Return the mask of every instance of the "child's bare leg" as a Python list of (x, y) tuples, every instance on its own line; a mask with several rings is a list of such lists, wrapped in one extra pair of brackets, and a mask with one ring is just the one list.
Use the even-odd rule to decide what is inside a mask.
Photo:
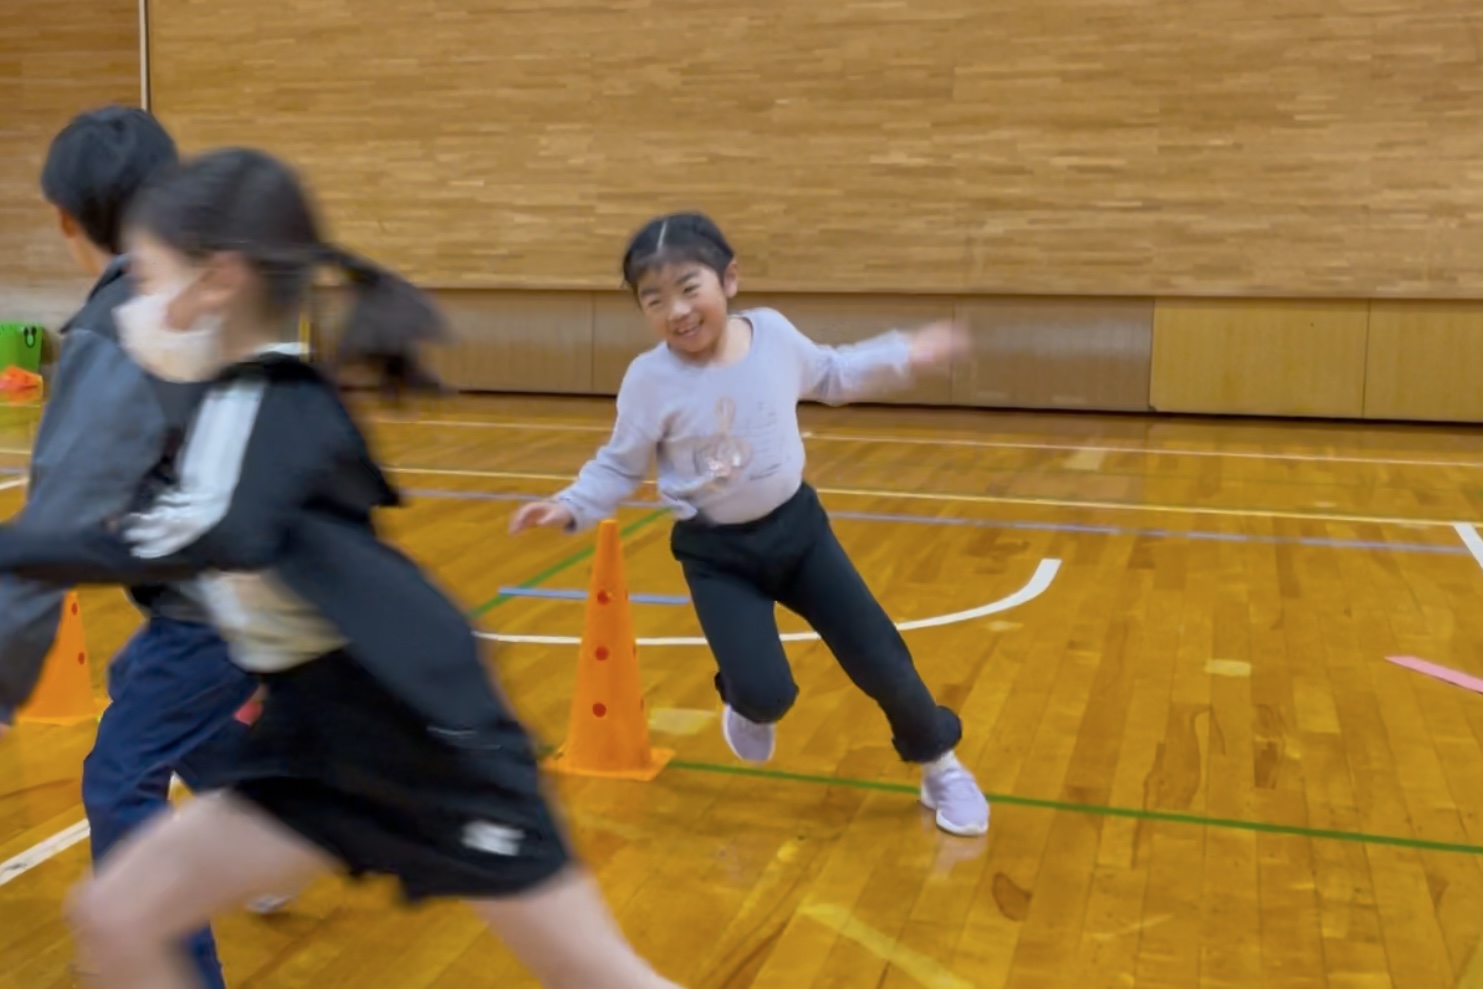
[(656, 973), (646, 961), (639, 957), (623, 935), (590, 877), (573, 865), (548, 883), (521, 896), (500, 900), (471, 901), (471, 905), (546, 989), (682, 989)]
[(183, 963), (179, 945), (185, 934), (205, 924), (214, 915), (250, 898), (301, 884), (334, 865), (326, 855), (248, 803), (224, 793), (213, 793), (192, 801), (173, 815), (162, 816), (116, 849), (95, 877), (82, 883), (70, 898), (68, 912), (80, 943), (98, 974), (94, 984), (102, 989), (197, 989), (196, 977)]

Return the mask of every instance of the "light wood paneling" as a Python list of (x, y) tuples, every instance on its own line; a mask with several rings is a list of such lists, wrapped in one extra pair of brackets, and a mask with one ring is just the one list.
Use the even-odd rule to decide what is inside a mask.
[[(1378, 418), (1483, 422), (1483, 406), (1468, 377), (1483, 361), (1483, 305), (1347, 301), (1171, 300), (921, 296), (842, 296), (747, 293), (737, 299), (738, 307), (772, 305), (822, 344), (840, 344), (954, 315), (966, 321), (975, 339), (974, 353), (945, 376), (926, 375), (911, 390), (879, 399), (881, 403), (1025, 409), (1186, 412), (1281, 417)], [(629, 362), (656, 340), (628, 294), (622, 292), (435, 291), (459, 337), (454, 347), (434, 352), (435, 365), (455, 387), (470, 391), (615, 395)], [(332, 343), (341, 311), (333, 291), (325, 293), (320, 315), (324, 338)]]
[(40, 171), (51, 139), (77, 112), (114, 102), (138, 106), (140, 94), (138, 0), (4, 0), (0, 7), (0, 232), (0, 321), (39, 321), (54, 328), (79, 305), (89, 285), (72, 260), (59, 233), (55, 212), (46, 205), (39, 188)]
[(1301, 416), (1359, 417), (1363, 414), (1368, 308), (1363, 301), (1316, 301), (1160, 300), (1155, 309), (1150, 405), (1157, 411)]
[(591, 360), (594, 390), (600, 394), (616, 395), (629, 363), (640, 353), (656, 344), (657, 339), (639, 310), (632, 296), (624, 291), (593, 294), (593, 348)]
[(1371, 307), (1364, 415), (1381, 419), (1483, 422), (1483, 303), (1379, 303)]
[(973, 406), (1094, 410), (1144, 411), (1148, 409), (1150, 360), (1153, 330), (1154, 301), (1137, 299), (1007, 299), (960, 300), (956, 313), (971, 326), (977, 347), (973, 358), (954, 367), (952, 403)]
[[(448, 320), (455, 342), (452, 346), (432, 348), (428, 351), (429, 364), (448, 385), (465, 390), (536, 392), (560, 394), (590, 394), (594, 390), (591, 359), (592, 347), (593, 299), (589, 293), (444, 291), (433, 292), (436, 302)], [(316, 313), (321, 341), (332, 348), (340, 331), (348, 297), (342, 289), (319, 292)]]
[(191, 144), (260, 143), (306, 164), (349, 243), (445, 286), (612, 289), (625, 236), (653, 213), (699, 206), (715, 215), (738, 247), (752, 288), (767, 291), (1313, 297), (1483, 296), (1483, 187), (1474, 174), (1483, 149), (1483, 88), (1473, 40), (1483, 26), (1483, 6), (1454, 0), (1296, 0), (1277, 6), (1240, 0), (944, 0), (931, 4), (751, 0), (738, 6), (665, 9), (661, 25), (641, 5), (515, 0), (440, 0), (436, 3), (152, 0), (152, 89), (161, 115)]

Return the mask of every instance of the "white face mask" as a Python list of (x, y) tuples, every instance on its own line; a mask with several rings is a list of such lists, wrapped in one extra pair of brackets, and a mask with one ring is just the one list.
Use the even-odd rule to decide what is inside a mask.
[(209, 380), (221, 369), (220, 344), (221, 316), (210, 316), (199, 320), (187, 330), (174, 330), (166, 324), (168, 306), (190, 285), (186, 284), (168, 292), (137, 296), (114, 310), (122, 348), (144, 369), (159, 378), (175, 382), (197, 382)]

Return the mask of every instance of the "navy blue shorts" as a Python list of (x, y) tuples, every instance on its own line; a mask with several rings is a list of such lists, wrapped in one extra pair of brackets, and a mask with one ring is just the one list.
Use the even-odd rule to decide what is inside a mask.
[(230, 789), (343, 863), (351, 875), (380, 874), (397, 878), (408, 901), (430, 898), (495, 899), (518, 895), (539, 886), (565, 869), (571, 860), (568, 843), (544, 794), (532, 740), (513, 716), (469, 744), (456, 744), (429, 731), (423, 718), (379, 684), (345, 652), (336, 652), (288, 671), (263, 677), (266, 690), (260, 714), (249, 730)]

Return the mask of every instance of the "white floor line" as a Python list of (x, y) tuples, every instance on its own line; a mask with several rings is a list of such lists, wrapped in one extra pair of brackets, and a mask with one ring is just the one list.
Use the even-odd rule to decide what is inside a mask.
[(0, 491), (9, 490), (26, 485), (28, 482), (28, 477), (20, 477), (9, 480), (0, 483)]
[[(1230, 508), (1188, 505), (1143, 504), (1105, 501), (987, 495), (964, 493), (903, 491), (899, 490), (833, 487), (816, 487), (820, 494), (915, 500), (934, 502), (1017, 505), (1085, 510), (1113, 510), (1246, 518), (1268, 518), (1419, 527), (1453, 527), (1453, 522), (1436, 519), (1355, 515), (1334, 513)], [(570, 483), (576, 475), (514, 471), (426, 468), (399, 466), (384, 468), (390, 473), (517, 480), (537, 480)]]
[[(1206, 450), (1172, 447), (1025, 442), (927, 437), (914, 437), (809, 431), (804, 434), (808, 439), (835, 442), (958, 447), (982, 449), (1007, 449), (1182, 457), (1221, 458), (1298, 462), (1363, 464), (1384, 466), (1450, 467), (1483, 470), (1483, 461), (1439, 459), (1371, 457), (1334, 454), (1313, 454), (1255, 451)], [(612, 427), (599, 425), (509, 421), (404, 420), (381, 417), (372, 421), (393, 425), (560, 432), (609, 433)]]
[[(1038, 597), (1048, 588), (1060, 569), (1061, 561), (1056, 559), (1042, 559), (1027, 584), (1009, 596), (971, 609), (895, 624), (899, 631), (909, 631), (960, 623), (1013, 609)], [(477, 636), (488, 640), (513, 644), (569, 645), (581, 644), (581, 637), (508, 634), (482, 632)], [(671, 646), (697, 646), (706, 644), (704, 637), (659, 637), (655, 638), (639, 638), (635, 641), (639, 647)], [(786, 633), (779, 636), (784, 642), (817, 641), (820, 635), (812, 631)]]
[(1479, 533), (1474, 525), (1462, 522), (1456, 522), (1453, 526), (1464, 544), (1480, 567), (1483, 567), (1483, 537)]
[(0, 887), (8, 883), (89, 837), (90, 829), (88, 822), (84, 820), (56, 834), (5, 862), (0, 864)]

